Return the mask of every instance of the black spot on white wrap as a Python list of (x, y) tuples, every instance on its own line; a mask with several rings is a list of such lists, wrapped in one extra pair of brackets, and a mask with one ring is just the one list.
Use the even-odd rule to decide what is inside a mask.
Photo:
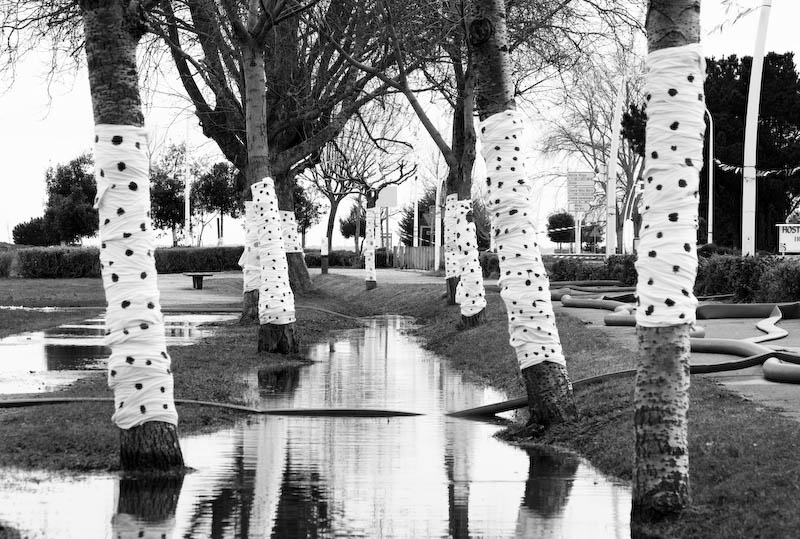
[(649, 96), (646, 135), (646, 168), (639, 256), (636, 265), (638, 276), (637, 294), (639, 303), (636, 313), (637, 325), (659, 327), (694, 323), (697, 301), (692, 292), (697, 271), (696, 240), (698, 204), (699, 172), (703, 164), (704, 111), (703, 84), (705, 76), (705, 62), (699, 44), (656, 50), (647, 56), (646, 92)]
[(254, 212), (258, 232), (259, 258), (261, 273), (261, 280), (259, 292), (259, 318), (260, 324), (286, 325), (295, 322), (295, 309), (294, 296), (289, 283), (288, 268), (281, 227), (281, 219), (273, 179), (267, 177), (251, 186)]
[(252, 201), (245, 201), (245, 247), (238, 263), (243, 270), (243, 288), (244, 292), (259, 290), (261, 281), (260, 252), (258, 237), (258, 226)]
[(455, 299), (460, 305), (460, 311), (463, 316), (473, 316), (485, 308), (486, 304), (482, 272), (478, 259), (477, 240), (475, 225), (471, 219), (472, 203), (471, 199), (457, 200), (455, 206), (455, 229), (456, 257), (458, 272), (460, 279), (457, 286)]
[(375, 256), (376, 241), (375, 238), (375, 232), (378, 214), (377, 215), (378, 208), (367, 208), (365, 214), (366, 226), (364, 244), (365, 270), (365, 280), (370, 281), (376, 281)]
[(445, 261), (446, 279), (453, 278), (459, 276), (458, 263), (456, 253), (457, 250), (455, 225), (456, 221), (456, 206), (458, 199), (458, 195), (454, 193), (446, 196), (445, 201), (444, 228), (444, 245)]
[(284, 245), (287, 253), (292, 252), (303, 252), (299, 234), (297, 228), (296, 217), (293, 211), (288, 211), (280, 210), (282, 231), (284, 240)]
[(549, 282), (541, 259), (531, 197), (532, 188), (524, 170), (524, 156), (521, 146), (524, 130), (524, 118), (518, 111), (505, 111), (494, 115), (481, 122), (482, 154), (487, 166), (487, 206), (492, 216), (500, 268), (499, 284), (509, 319), (510, 345), (514, 347), (521, 370), (546, 361), (565, 364), (550, 298)]
[(150, 189), (146, 131), (141, 127), (99, 124), (96, 128), (94, 152), (98, 196), (94, 204), (99, 212), (101, 248), (100, 252), (101, 270), (108, 306), (106, 313), (106, 343), (111, 349), (108, 365), (108, 383), (114, 394), (115, 412), (112, 419), (119, 428), (128, 429), (150, 421), (159, 421), (177, 425), (178, 418), (173, 400), (173, 380), (166, 345), (163, 317), (160, 307), (154, 256), (154, 236), (150, 221)]

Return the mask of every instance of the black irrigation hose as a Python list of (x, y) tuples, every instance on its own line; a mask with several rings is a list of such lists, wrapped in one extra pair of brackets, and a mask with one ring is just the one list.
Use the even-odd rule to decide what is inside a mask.
[[(207, 406), (260, 415), (300, 416), (317, 417), (362, 417), (367, 418), (384, 417), (415, 416), (422, 415), (418, 413), (376, 409), (340, 408), (310, 408), (276, 409), (258, 409), (239, 405), (208, 401), (176, 399), (175, 403), (181, 405), (192, 405)], [(104, 397), (56, 397), (50, 398), (16, 399), (0, 400), (0, 408), (15, 408), (48, 405), (93, 402), (114, 402), (114, 398)]]
[[(691, 374), (705, 374), (743, 369), (764, 364), (771, 358), (800, 366), (800, 355), (778, 351), (773, 351), (752, 343), (741, 343), (766, 350), (754, 355), (735, 361), (722, 363), (693, 365), (689, 367)], [(453, 417), (484, 417), (525, 407), (528, 403), (527, 397), (521, 397), (502, 402), (473, 408), (447, 414)], [(628, 376), (635, 375), (637, 369), (630, 369), (603, 374), (573, 382), (573, 389), (578, 389), (582, 387), (612, 379)], [(702, 341), (706, 339), (692, 339), (692, 352), (711, 351), (721, 352), (719, 348), (712, 350), (712, 348), (695, 350), (695, 341)], [(728, 341), (723, 339), (710, 339), (707, 341)], [(732, 340), (728, 343), (737, 343), (741, 342)], [(780, 367), (776, 366), (775, 371)]]

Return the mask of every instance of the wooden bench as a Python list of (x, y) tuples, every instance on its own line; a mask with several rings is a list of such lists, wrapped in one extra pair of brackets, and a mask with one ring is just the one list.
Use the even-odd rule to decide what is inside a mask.
[(184, 275), (192, 277), (193, 285), (193, 289), (203, 289), (203, 278), (212, 276), (212, 273), (184, 273)]

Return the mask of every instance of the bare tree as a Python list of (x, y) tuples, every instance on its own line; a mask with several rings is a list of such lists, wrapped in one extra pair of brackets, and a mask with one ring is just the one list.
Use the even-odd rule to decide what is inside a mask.
[(550, 301), (549, 286), (536, 238), (536, 224), (531, 213), (531, 186), (525, 172), (521, 141), (524, 130), (524, 119), (515, 111), (514, 90), (510, 74), (505, 6), (502, 0), (473, 0), (466, 16), (475, 72), (476, 103), (481, 120), (482, 153), (487, 164), (488, 208), (494, 218), (494, 229), (500, 261), (500, 288), (509, 316), (509, 331), (525, 383), (531, 415), (531, 425), (541, 429), (553, 423), (569, 421), (578, 416)]
[(696, 241), (699, 175), (703, 160), (705, 63), (700, 46), (699, 0), (668, 1), (651, 0), (647, 15), (648, 46), (646, 96), (649, 117), (646, 128), (646, 150), (647, 161), (640, 257), (637, 261), (638, 282), (637, 287), (638, 306), (636, 314), (639, 349), (634, 404), (635, 454), (633, 482), (632, 526), (679, 513), (690, 501), (688, 437), (690, 330), (695, 320), (696, 299), (692, 293), (697, 268)]
[(96, 201), (100, 214), (101, 265), (108, 306), (106, 316), (107, 341), (112, 350), (109, 360), (109, 384), (114, 391), (115, 409), (114, 420), (120, 428), (120, 460), (124, 470), (183, 468), (183, 460), (177, 433), (177, 415), (172, 395), (173, 384), (156, 281), (153, 232), (149, 217), (150, 204), (147, 141), (138, 87), (138, 72), (136, 66), (136, 48), (147, 27), (142, 15), (152, 8), (152, 2), (80, 0), (85, 38), (85, 47), (96, 130), (95, 149), (98, 190)]

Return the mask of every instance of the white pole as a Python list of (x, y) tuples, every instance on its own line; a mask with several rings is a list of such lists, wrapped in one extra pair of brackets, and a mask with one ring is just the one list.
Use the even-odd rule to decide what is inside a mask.
[(612, 120), (609, 158), (606, 164), (606, 172), (607, 222), (606, 257), (616, 253), (616, 180), (617, 158), (619, 144), (625, 77), (621, 76), (618, 84)]
[(441, 181), (437, 183), (436, 196), (434, 206), (434, 236), (433, 240), (434, 246), (434, 270), (439, 271), (441, 260), (441, 212), (440, 203), (441, 197), (442, 183)]
[(418, 208), (417, 183), (417, 179), (415, 176), (414, 181), (414, 189), (413, 193), (414, 199), (413, 205), (414, 209), (413, 228), (414, 226), (412, 244), (415, 248), (419, 246), (419, 231)]
[(758, 116), (761, 88), (765, 42), (771, 5), (771, 0), (763, 0), (753, 57), (747, 105), (745, 131), (743, 171), (742, 231), (742, 255), (752, 255), (756, 253), (755, 238), (756, 232), (755, 228), (756, 200), (756, 149)]
[(710, 111), (706, 108), (705, 112), (709, 120), (709, 159), (707, 164), (708, 176), (708, 201), (707, 224), (707, 243), (713, 243), (713, 204), (714, 182), (714, 128), (713, 119)]
[(188, 167), (185, 167), (184, 174), (185, 187), (184, 192), (185, 199), (184, 210), (185, 214), (184, 231), (185, 240), (188, 246), (192, 244), (190, 231), (191, 221), (190, 203), (191, 185), (188, 171)]
[(581, 213), (576, 211), (575, 218), (575, 231), (576, 253), (581, 255)]

